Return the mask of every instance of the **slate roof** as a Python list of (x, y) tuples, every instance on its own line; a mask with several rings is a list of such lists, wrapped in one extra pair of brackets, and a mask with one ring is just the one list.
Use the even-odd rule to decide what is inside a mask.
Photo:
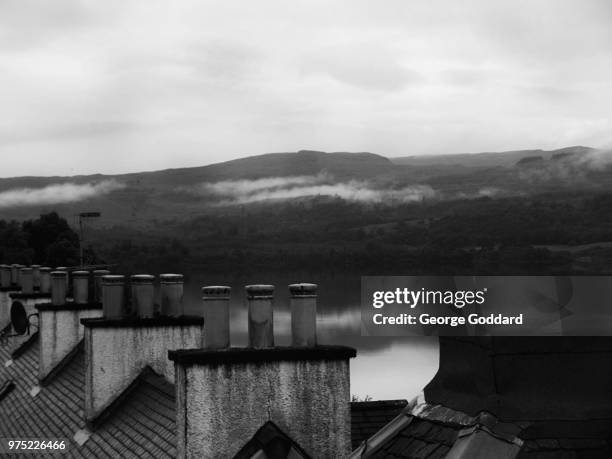
[(401, 413), (353, 452), (351, 458), (418, 459), (445, 459), (450, 451), (453, 458), (474, 458), (474, 448), (480, 452), (480, 457), (486, 458), (545, 459), (597, 459), (612, 458), (612, 420), (608, 419), (545, 421), (512, 423), (499, 421), (491, 414), (483, 412), (474, 417), (439, 405), (418, 404), (414, 401), (404, 408)]
[(518, 459), (607, 459), (612, 458), (612, 440), (608, 440), (583, 438), (564, 438), (560, 439), (552, 438), (545, 439), (531, 440), (526, 441), (524, 446), (517, 458)]
[(405, 428), (400, 431), (384, 444), (381, 449), (369, 457), (378, 458), (435, 459), (444, 458), (456, 440), (462, 426), (452, 423), (439, 423), (413, 417)]
[(454, 458), (467, 458), (474, 459), (474, 451), (492, 451), (494, 455), (488, 454), (478, 457), (487, 458), (514, 458), (524, 443), (513, 434), (520, 429), (515, 424), (499, 423), (495, 417), (485, 412), (473, 417), (440, 405), (431, 405), (424, 402), (419, 403), (415, 400), (406, 406), (401, 413), (353, 452), (350, 458), (403, 459), (444, 459), (450, 454)]
[(294, 441), (289, 437), (277, 426), (273, 422), (269, 421), (263, 425), (236, 455), (233, 459), (311, 459), (311, 457)]
[[(15, 386), (0, 402), (0, 437), (65, 439), (68, 445), (68, 452), (57, 457), (138, 458), (172, 458), (176, 456), (175, 443), (175, 402), (173, 386), (149, 370), (144, 372), (133, 386), (129, 397), (122, 398), (121, 405), (92, 432), (85, 431), (83, 419), (85, 366), (83, 349), (79, 349), (45, 386), (40, 388), (37, 381), (38, 358), (38, 347), (36, 342), (30, 341), (21, 355), (14, 359), (9, 367), (4, 366), (5, 362), (11, 360), (11, 342), (0, 344), (1, 381), (11, 381)], [(88, 439), (80, 447), (75, 439), (75, 433), (77, 439)], [(36, 397), (31, 395), (37, 391)]]
[[(145, 369), (129, 388), (101, 415), (92, 432), (87, 429), (83, 420), (85, 376), (84, 351), (81, 344), (56, 367), (41, 385), (38, 380), (38, 344), (37, 333), (29, 336), (13, 336), (0, 342), (0, 438), (64, 438), (69, 446), (69, 451), (60, 457), (155, 458), (172, 458), (176, 456), (176, 414), (174, 386), (149, 368)], [(382, 427), (407, 405), (407, 400), (360, 402), (351, 403), (353, 444), (358, 445)]]
[(407, 404), (407, 400), (384, 400), (380, 401), (351, 402), (351, 431), (352, 449), (357, 448), (361, 443), (369, 438), (399, 414), (400, 414)]

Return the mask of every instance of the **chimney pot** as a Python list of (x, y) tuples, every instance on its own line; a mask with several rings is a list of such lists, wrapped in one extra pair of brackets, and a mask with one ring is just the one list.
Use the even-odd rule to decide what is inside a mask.
[(308, 283), (290, 284), (289, 289), (291, 297), (290, 301), (291, 317), (292, 341), (293, 346), (316, 346), (316, 317), (317, 285)]
[(34, 289), (36, 289), (40, 290), (40, 265), (31, 265), (31, 267), (33, 271), (33, 283)]
[(229, 307), (229, 303), (231, 292), (231, 287), (227, 286), (206, 286), (202, 288), (204, 306), (204, 330), (202, 347), (209, 349), (225, 349), (230, 347), (230, 333), (229, 324), (230, 320)]
[(98, 303), (102, 303), (102, 278), (103, 276), (111, 274), (109, 270), (102, 269), (93, 271), (94, 281), (94, 302)]
[(12, 264), (11, 266), (10, 264), (11, 274), (11, 283), (12, 285), (16, 285), (17, 283), (17, 264)]
[(153, 285), (155, 277), (152, 275), (140, 274), (131, 276), (132, 308), (138, 317), (149, 318), (154, 316), (154, 285)]
[(20, 269), (22, 293), (29, 294), (34, 293), (33, 274), (33, 269), (29, 267), (24, 267)]
[(50, 273), (51, 280), (51, 284), (52, 304), (57, 306), (62, 305), (66, 303), (66, 298), (67, 290), (66, 286), (67, 272), (63, 271), (54, 271)]
[(47, 294), (51, 292), (51, 277), (50, 275), (51, 271), (51, 267), (40, 267), (40, 292)]
[(66, 284), (66, 296), (68, 296), (70, 288), (70, 275), (67, 267), (61, 266), (60, 267), (56, 267), (55, 270), (56, 271), (66, 272), (65, 282)]
[(166, 316), (176, 316), (176, 317), (184, 315), (183, 304), (183, 290), (184, 276), (181, 274), (160, 274), (161, 294), (161, 315)]
[(13, 272), (12, 276), (13, 274), (14, 280), (13, 278), (13, 283), (18, 286), (21, 287), (21, 269), (25, 267), (24, 265), (18, 264), (14, 264), (13, 266), (12, 264)]
[(106, 275), (102, 277), (102, 294), (103, 314), (106, 319), (117, 319), (124, 318), (124, 292), (125, 276), (121, 275)]
[(0, 287), (6, 288), (10, 287), (11, 283), (11, 266), (4, 264), (0, 266)]
[(246, 286), (246, 290), (248, 303), (248, 320), (249, 346), (253, 348), (267, 348), (274, 347), (273, 318), (273, 312), (272, 303), (274, 291), (274, 285), (256, 284), (258, 285), (250, 285)]
[(76, 304), (87, 304), (89, 300), (89, 271), (75, 271), (72, 273), (73, 289), (73, 299)]

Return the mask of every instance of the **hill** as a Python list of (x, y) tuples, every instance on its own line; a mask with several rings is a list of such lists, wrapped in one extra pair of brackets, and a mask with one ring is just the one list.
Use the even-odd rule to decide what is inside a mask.
[(574, 154), (583, 155), (595, 151), (594, 148), (579, 146), (573, 146), (555, 150), (547, 151), (541, 149), (497, 152), (467, 153), (448, 154), (438, 155), (425, 155), (390, 158), (395, 164), (413, 166), (427, 166), (444, 164), (448, 166), (458, 166), (466, 168), (512, 167), (524, 158), (540, 156), (543, 159), (551, 159), (554, 155)]
[(502, 197), (585, 190), (612, 191), (612, 178), (609, 156), (589, 147), (571, 147), (553, 151), (527, 150), (517, 152), (446, 155), (431, 157), (411, 157), (390, 159), (373, 153), (324, 152), (304, 150), (293, 153), (274, 153), (248, 157), (207, 166), (115, 175), (95, 175), (64, 177), (21, 177), (0, 179), (0, 219), (30, 219), (55, 210), (67, 218), (81, 211), (98, 211), (103, 213), (103, 225), (153, 228), (167, 221), (186, 221), (200, 216), (239, 213), (245, 204), (254, 209), (281, 202), (305, 202), (337, 198), (366, 205), (396, 205), (415, 202), (431, 202), (488, 197)]

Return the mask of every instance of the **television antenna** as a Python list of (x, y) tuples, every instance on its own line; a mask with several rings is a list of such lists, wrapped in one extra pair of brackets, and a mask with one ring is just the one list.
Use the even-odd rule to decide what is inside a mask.
[(91, 219), (101, 217), (101, 212), (82, 212), (77, 215), (79, 222), (79, 259), (80, 267), (84, 267), (84, 224)]

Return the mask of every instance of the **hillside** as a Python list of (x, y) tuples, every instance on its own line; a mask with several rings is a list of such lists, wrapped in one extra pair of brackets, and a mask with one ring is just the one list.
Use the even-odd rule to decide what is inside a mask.
[(395, 164), (411, 166), (427, 166), (444, 164), (448, 166), (458, 166), (466, 168), (512, 167), (524, 158), (539, 156), (545, 159), (551, 159), (553, 156), (561, 154), (577, 154), (581, 155), (596, 151), (593, 148), (581, 146), (573, 146), (560, 149), (547, 151), (541, 149), (497, 152), (468, 153), (410, 156), (390, 158)]
[(493, 198), (584, 190), (612, 191), (612, 175), (609, 165), (610, 156), (588, 147), (570, 147), (553, 151), (529, 150), (514, 152), (396, 158), (392, 160), (372, 153), (328, 153), (316, 151), (263, 154), (206, 166), (116, 175), (96, 175), (65, 177), (21, 177), (0, 179), (0, 219), (28, 219), (55, 210), (68, 218), (81, 211), (100, 211), (103, 215), (100, 225), (153, 228), (162, 222), (187, 220), (213, 214), (237, 214), (246, 205), (253, 209), (283, 202), (308, 202), (314, 199), (339, 199), (365, 205), (397, 205), (416, 202), (432, 202), (486, 197)]

